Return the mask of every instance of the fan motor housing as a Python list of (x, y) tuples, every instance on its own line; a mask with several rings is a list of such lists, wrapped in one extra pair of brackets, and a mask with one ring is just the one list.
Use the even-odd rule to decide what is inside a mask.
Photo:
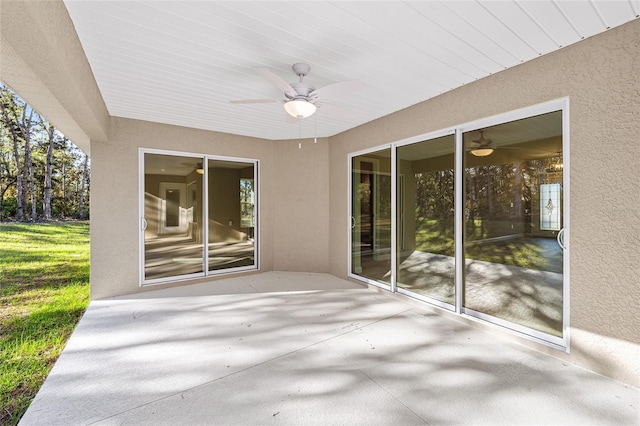
[[(291, 83), (290, 85), (296, 92), (298, 96), (304, 97), (308, 97), (310, 93), (314, 91), (315, 87), (303, 82), (298, 82), (296, 83)], [(288, 94), (287, 97), (289, 98)]]

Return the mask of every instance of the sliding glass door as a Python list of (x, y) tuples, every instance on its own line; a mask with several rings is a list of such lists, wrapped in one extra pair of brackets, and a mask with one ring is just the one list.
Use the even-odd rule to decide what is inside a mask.
[(391, 144), (388, 148), (351, 155), (351, 185), (350, 276), (434, 304), (443, 308), (499, 325), (560, 348), (566, 347), (568, 322), (568, 276), (565, 228), (568, 217), (566, 193), (567, 105), (564, 100), (550, 103)]
[(563, 332), (563, 249), (556, 239), (563, 228), (563, 169), (562, 112), (558, 111), (475, 130), (464, 132), (464, 250), (465, 256), (464, 307), (466, 312), (480, 317), (487, 316), (512, 328), (533, 330), (561, 337)]
[(251, 266), (255, 264), (255, 191), (254, 187), (255, 177), (254, 163), (240, 161), (234, 162), (210, 159), (208, 165), (208, 259), (209, 271), (216, 271), (234, 268)]
[(380, 150), (365, 155), (355, 156), (351, 159), (352, 186), (351, 245), (351, 273), (384, 285), (391, 285), (391, 214), (392, 210), (391, 201), (391, 149)]
[(141, 213), (142, 217), (141, 236), (141, 284), (148, 284), (202, 276), (222, 272), (257, 268), (257, 161), (193, 155), (174, 152), (141, 150)]
[(422, 296), (435, 303), (453, 307), (455, 290), (454, 198), (454, 161), (455, 139), (454, 135), (448, 135), (397, 147), (396, 155), (397, 173), (397, 223), (402, 225), (398, 227), (397, 274), (397, 287), (400, 292), (405, 291), (410, 292), (415, 296)]
[(202, 217), (202, 193), (196, 189), (202, 188), (202, 175), (197, 172), (202, 163), (202, 158), (151, 153), (144, 153), (144, 201), (143, 232), (144, 248), (143, 277), (146, 282), (171, 277), (202, 276), (204, 271), (204, 255)]

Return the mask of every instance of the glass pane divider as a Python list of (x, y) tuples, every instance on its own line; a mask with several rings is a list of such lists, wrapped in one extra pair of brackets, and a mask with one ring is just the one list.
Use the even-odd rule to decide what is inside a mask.
[(455, 163), (454, 176), (455, 188), (454, 195), (455, 199), (454, 222), (455, 258), (454, 262), (455, 268), (455, 312), (460, 314), (462, 310), (463, 298), (464, 268), (465, 263), (463, 246), (464, 216), (463, 218), (464, 206), (463, 181), (464, 177), (463, 159), (464, 151), (462, 133), (458, 127), (455, 132)]
[(397, 184), (397, 153), (396, 146), (392, 144), (391, 149), (391, 233), (391, 278), (390, 282), (391, 292), (397, 292), (397, 287), (398, 259), (397, 255), (398, 251), (397, 244)]
[(206, 275), (210, 275), (209, 266), (209, 214), (208, 210), (209, 202), (209, 164), (210, 158), (207, 156), (203, 156), (202, 195), (203, 202), (202, 202), (203, 232), (203, 267)]

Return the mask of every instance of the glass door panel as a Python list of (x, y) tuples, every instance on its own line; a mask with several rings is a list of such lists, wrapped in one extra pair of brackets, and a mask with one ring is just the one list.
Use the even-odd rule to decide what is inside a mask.
[(398, 232), (397, 237), (397, 287), (438, 301), (450, 305), (455, 304), (455, 275), (454, 208), (455, 204), (454, 183), (454, 163), (455, 135), (448, 136), (397, 147), (397, 213)]
[(391, 284), (391, 149), (386, 149), (352, 158), (352, 192), (351, 273), (368, 279)]
[(234, 268), (252, 267), (256, 265), (255, 245), (256, 207), (255, 176), (255, 164), (251, 162), (216, 160), (208, 160), (208, 271), (216, 271)]
[(202, 215), (202, 203), (197, 188), (202, 186), (202, 175), (197, 172), (202, 170), (202, 158), (144, 153), (144, 219), (146, 225), (144, 231), (144, 281), (195, 274), (202, 274), (204, 270)]
[(464, 133), (464, 234), (465, 272), (463, 305), (466, 311), (494, 318), (508, 326), (512, 324), (562, 338), (563, 328), (563, 251), (556, 239), (563, 226), (562, 196), (563, 174), (562, 112), (558, 111)]

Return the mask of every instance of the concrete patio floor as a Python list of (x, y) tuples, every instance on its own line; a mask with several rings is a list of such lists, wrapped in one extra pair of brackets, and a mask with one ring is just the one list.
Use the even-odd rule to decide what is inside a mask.
[(590, 372), (442, 316), (416, 305), (326, 274), (272, 272), (92, 302), (47, 379), (22, 420), (21, 425), (153, 424), (226, 425), (356, 425), (471, 424), (636, 425), (640, 422), (639, 390)]

